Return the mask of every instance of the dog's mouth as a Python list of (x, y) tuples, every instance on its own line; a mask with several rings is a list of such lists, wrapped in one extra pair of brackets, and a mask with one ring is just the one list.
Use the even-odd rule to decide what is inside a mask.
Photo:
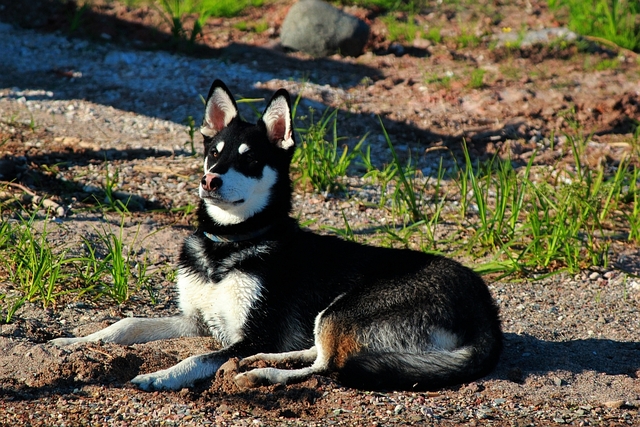
[(237, 206), (245, 203), (245, 199), (230, 200), (226, 200), (218, 195), (219, 194), (213, 193), (215, 194), (204, 194), (200, 196), (205, 201), (215, 205), (226, 205)]

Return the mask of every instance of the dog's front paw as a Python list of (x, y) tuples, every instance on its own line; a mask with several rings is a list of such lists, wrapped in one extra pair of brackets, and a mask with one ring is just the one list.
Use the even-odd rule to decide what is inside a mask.
[(265, 384), (264, 378), (256, 373), (256, 370), (247, 372), (241, 373), (234, 377), (234, 381), (239, 388), (242, 389), (254, 388)]
[(171, 369), (166, 369), (151, 373), (138, 375), (130, 381), (143, 390), (147, 391), (164, 390), (179, 390), (192, 384), (185, 384), (180, 381), (172, 374)]

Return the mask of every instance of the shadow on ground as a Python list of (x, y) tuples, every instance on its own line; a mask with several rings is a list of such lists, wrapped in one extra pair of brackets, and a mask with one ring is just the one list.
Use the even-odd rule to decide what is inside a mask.
[(566, 371), (576, 374), (586, 371), (593, 371), (610, 375), (626, 375), (636, 378), (640, 369), (640, 342), (625, 342), (606, 339), (582, 339), (558, 342), (542, 340), (527, 334), (505, 333), (505, 349), (498, 368), (491, 377), (495, 377), (518, 382), (524, 381), (529, 375), (550, 373), (556, 371)]

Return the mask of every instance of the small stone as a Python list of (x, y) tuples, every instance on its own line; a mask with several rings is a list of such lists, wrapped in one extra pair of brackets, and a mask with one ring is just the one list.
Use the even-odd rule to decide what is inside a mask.
[(600, 278), (600, 273), (596, 272), (594, 272), (590, 274), (589, 277), (590, 280), (598, 280), (596, 279)]
[(621, 408), (625, 403), (625, 401), (623, 400), (614, 400), (605, 402), (604, 403), (603, 405), (608, 408), (617, 409)]
[(224, 404), (219, 405), (217, 409), (217, 412), (222, 413), (226, 413), (231, 411), (231, 407), (223, 403)]

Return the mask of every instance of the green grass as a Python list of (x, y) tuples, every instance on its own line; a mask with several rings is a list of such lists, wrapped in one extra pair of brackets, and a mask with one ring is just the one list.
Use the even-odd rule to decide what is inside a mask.
[(104, 199), (102, 202), (98, 201), (98, 203), (102, 205), (105, 210), (123, 213), (124, 212), (129, 212), (128, 206), (129, 204), (129, 200), (124, 202), (117, 197), (116, 190), (119, 184), (119, 173), (117, 169), (110, 173), (109, 167), (107, 162), (105, 162), (105, 178), (103, 186), (104, 195)]
[(422, 34), (422, 35), (425, 39), (430, 41), (435, 44), (438, 44), (442, 42), (443, 38), (441, 33), (443, 28), (439, 27), (429, 27), (427, 31), (423, 33)]
[(337, 132), (337, 109), (330, 113), (328, 108), (317, 122), (314, 118), (314, 111), (310, 110), (310, 116), (298, 118), (299, 122), (303, 122), (297, 131), (302, 138), (294, 155), (292, 170), (297, 182), (303, 185), (310, 185), (315, 191), (328, 192), (342, 191), (345, 187), (342, 181), (352, 163), (360, 154), (360, 149), (366, 137), (361, 138), (350, 152), (346, 144), (340, 144), (341, 139)]
[[(364, 150), (363, 161), (368, 170), (366, 177), (371, 178), (383, 189), (379, 208), (388, 209), (393, 222), (381, 228), (383, 244), (418, 247), (429, 251), (446, 248), (449, 253), (466, 253), (475, 258), (486, 258), (478, 267), (478, 271), (506, 274), (547, 274), (562, 271), (574, 272), (596, 266), (609, 267), (609, 248), (621, 229), (628, 230), (627, 239), (637, 243), (640, 237), (640, 195), (637, 164), (629, 160), (622, 161), (611, 175), (603, 167), (589, 168), (582, 163), (590, 136), (577, 127), (565, 135), (575, 163), (572, 171), (567, 171), (565, 180), (555, 178), (556, 167), (549, 167), (545, 177), (538, 168), (535, 181), (530, 174), (537, 159), (535, 153), (526, 165), (516, 169), (509, 159), (494, 158), (484, 162), (473, 162), (467, 148), (463, 145), (463, 158), (453, 179), (458, 189), (453, 193), (441, 189), (445, 173), (441, 168), (434, 183), (429, 183), (412, 167), (410, 159), (405, 163), (401, 162), (387, 133), (384, 133), (393, 160), (381, 169), (372, 166)], [(447, 237), (436, 237), (443, 222), (458, 224), (457, 231)], [(445, 203), (450, 203), (451, 196), (458, 199), (458, 212), (444, 212)], [(347, 224), (338, 234), (351, 236), (359, 234)]]
[(451, 88), (451, 83), (455, 78), (454, 73), (449, 71), (442, 74), (437, 73), (433, 72), (426, 75), (425, 78), (425, 84), (433, 84), (440, 88), (447, 89)]
[(381, 18), (387, 29), (388, 34), (387, 39), (392, 42), (397, 42), (412, 43), (418, 35), (422, 34), (420, 27), (416, 24), (415, 19), (411, 14), (405, 19), (400, 19), (392, 15), (388, 15)]
[[(104, 226), (97, 230), (97, 239), (82, 238), (83, 242), (81, 248), (70, 245), (55, 245), (50, 242), (47, 218), (38, 220), (37, 211), (27, 217), (19, 217), (17, 221), (3, 220), (0, 224), (0, 279), (4, 278), (9, 286), (0, 293), (0, 310), (3, 322), (7, 323), (12, 321), (18, 309), (26, 302), (39, 304), (45, 307), (54, 306), (63, 300), (78, 298), (100, 299), (106, 297), (120, 304), (126, 301), (132, 293), (145, 288), (151, 295), (147, 259), (137, 260), (132, 247), (136, 245), (138, 234), (127, 246), (123, 234), (125, 217), (123, 214), (119, 232), (114, 234)], [(36, 231), (35, 222), (42, 223), (42, 231)]]
[(635, 0), (548, 0), (549, 7), (567, 20), (569, 28), (580, 34), (606, 40), (620, 47), (637, 52), (640, 52), (640, 24), (638, 19), (640, 12), (640, 4)]
[(339, 0), (336, 2), (345, 5), (355, 5), (367, 8), (378, 9), (385, 11), (395, 11), (418, 12), (429, 4), (424, 0)]
[(0, 231), (0, 247), (7, 256), (2, 258), (2, 263), (9, 280), (15, 286), (13, 298), (3, 295), (3, 300), (7, 305), (5, 316), (5, 321), (9, 321), (17, 309), (26, 301), (40, 301), (44, 307), (52, 305), (59, 296), (66, 292), (58, 289), (58, 282), (63, 279), (63, 266), (71, 261), (65, 259), (65, 250), (60, 254), (54, 252), (54, 248), (48, 243), (46, 225), (42, 233), (37, 233), (33, 230), (34, 216), (20, 219), (20, 225), (16, 227), (4, 222)]
[[(186, 41), (192, 46), (203, 33), (203, 28), (208, 18), (213, 17), (219, 17), (230, 18), (238, 15), (245, 9), (250, 6), (261, 6), (265, 0), (159, 0), (160, 9), (171, 29), (171, 33), (175, 41)], [(187, 15), (195, 15), (196, 19), (192, 27), (187, 29), (184, 22)]]
[[(125, 216), (122, 216), (121, 224), (117, 234), (113, 233), (104, 226), (96, 230), (98, 239), (83, 238), (86, 254), (82, 259), (81, 278), (85, 288), (100, 296), (105, 296), (120, 304), (128, 300), (131, 293), (131, 284), (136, 277), (139, 287), (144, 286), (148, 279), (146, 273), (146, 262), (136, 263), (134, 259), (135, 253), (131, 250), (127, 250), (124, 241), (124, 230)], [(138, 237), (138, 229), (130, 246), (135, 245)]]
[(473, 48), (478, 46), (481, 42), (481, 37), (477, 35), (471, 30), (467, 28), (463, 27), (458, 35), (452, 38), (458, 48), (466, 48), (468, 47)]
[(242, 21), (238, 22), (239, 23), (234, 24), (234, 28), (243, 31), (251, 31), (258, 34), (268, 30), (269, 26), (268, 22), (265, 20), (261, 21), (253, 22)]
[(586, 71), (597, 71), (614, 70), (620, 68), (621, 64), (620, 60), (616, 58), (595, 59), (591, 57), (586, 57), (585, 60), (584, 67)]
[(484, 77), (486, 73), (486, 70), (479, 68), (472, 70), (472, 72), (470, 78), (469, 87), (473, 88), (474, 89), (479, 89), (484, 87)]

